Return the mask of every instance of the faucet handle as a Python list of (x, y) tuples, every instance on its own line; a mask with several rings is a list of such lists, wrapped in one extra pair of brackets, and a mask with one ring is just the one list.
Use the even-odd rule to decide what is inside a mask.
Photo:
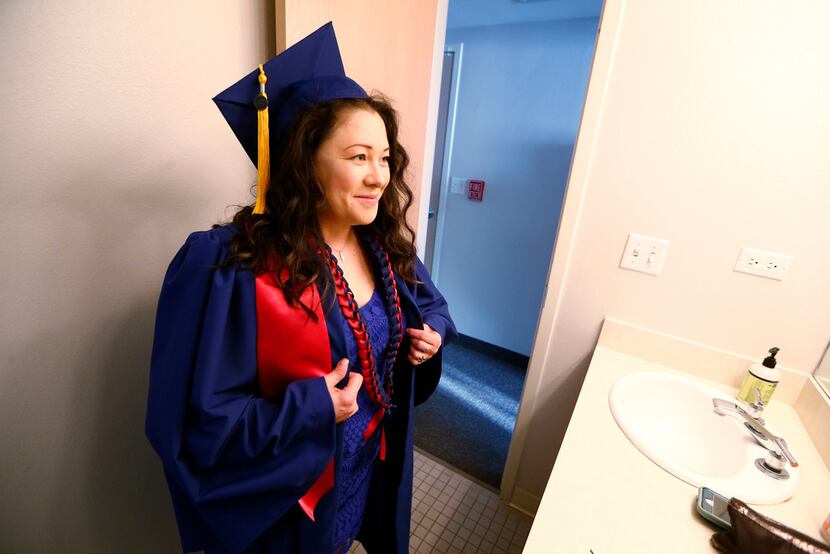
[(792, 467), (798, 467), (799, 464), (788, 449), (786, 442), (783, 437), (775, 437), (773, 441), (779, 449), (784, 458), (786, 458)]
[(760, 408), (762, 410), (765, 404), (763, 400), (759, 389), (756, 387), (757, 388), (753, 388), (753, 392), (755, 400), (754, 404)]
[(757, 387), (752, 389), (755, 398), (755, 402), (751, 402), (747, 403), (748, 408), (748, 412), (750, 416), (759, 421), (763, 425), (765, 423), (761, 415), (765, 406), (765, 404), (758, 388)]

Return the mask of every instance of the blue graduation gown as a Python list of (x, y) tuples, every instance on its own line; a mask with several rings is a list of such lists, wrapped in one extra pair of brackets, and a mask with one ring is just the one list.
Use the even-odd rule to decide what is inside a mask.
[[(330, 552), (333, 548), (341, 435), (323, 377), (294, 380), (279, 400), (264, 399), (258, 392), (256, 345), (257, 338), (255, 280), (252, 272), (238, 267), (216, 268), (229, 255), (234, 227), (223, 227), (191, 234), (168, 268), (159, 300), (151, 364), (146, 433), (162, 462), (173, 502), (184, 551), (231, 552)], [(387, 445), (386, 461), (376, 463), (363, 525), (358, 538), (369, 552), (404, 553), (408, 551), (413, 465), (413, 408), (434, 392), (441, 374), (441, 351), (414, 369), (406, 358), (410, 342), (405, 334), (394, 369), (394, 402), (397, 407), (385, 420)], [(410, 284), (396, 277), (405, 327), (422, 328), (426, 322), (447, 341), (457, 334), (443, 297), (435, 287), (419, 259), (416, 274), (421, 284)], [(335, 457), (335, 486), (317, 503), (314, 522), (296, 504)], [(336, 306), (325, 316), (331, 348), (331, 368), (347, 354), (340, 311)]]

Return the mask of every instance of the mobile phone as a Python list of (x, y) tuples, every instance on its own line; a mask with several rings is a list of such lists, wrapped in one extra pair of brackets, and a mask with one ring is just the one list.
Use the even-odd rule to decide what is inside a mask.
[(706, 487), (700, 487), (697, 502), (697, 511), (706, 519), (717, 525), (726, 529), (731, 528), (731, 523), (728, 511), (728, 505), (729, 499)]

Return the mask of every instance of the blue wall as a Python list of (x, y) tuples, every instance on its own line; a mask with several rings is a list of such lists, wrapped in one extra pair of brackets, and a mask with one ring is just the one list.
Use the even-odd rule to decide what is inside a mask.
[(447, 193), (444, 230), (437, 277), (439, 286), (448, 300), (459, 332), (528, 356), (531, 348), (549, 265), (592, 59), (598, 18), (453, 29), (447, 31), (446, 44), (463, 43), (463, 55), (450, 177), (486, 180), (484, 202), (474, 202), (461, 195)]

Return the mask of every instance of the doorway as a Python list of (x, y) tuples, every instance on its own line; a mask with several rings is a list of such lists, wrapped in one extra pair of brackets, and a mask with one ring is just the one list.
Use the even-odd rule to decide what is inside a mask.
[[(495, 489), (499, 488), (521, 396), (528, 359), (533, 342), (594, 50), (601, 3), (596, 3), (596, 14), (572, 18), (552, 2), (546, 16), (522, 20), (493, 18), (468, 27), (461, 12), (471, 12), (467, 2), (450, 0), (431, 191), (424, 261), (447, 301), (462, 338), (445, 347), (443, 380), (432, 398), (416, 410), (416, 446)], [(483, 197), (468, 195), (470, 181), (483, 181)], [(507, 7), (514, 16), (525, 7), (516, 3)], [(476, 4), (477, 18), (488, 7)], [(493, 15), (506, 17), (502, 6)]]

